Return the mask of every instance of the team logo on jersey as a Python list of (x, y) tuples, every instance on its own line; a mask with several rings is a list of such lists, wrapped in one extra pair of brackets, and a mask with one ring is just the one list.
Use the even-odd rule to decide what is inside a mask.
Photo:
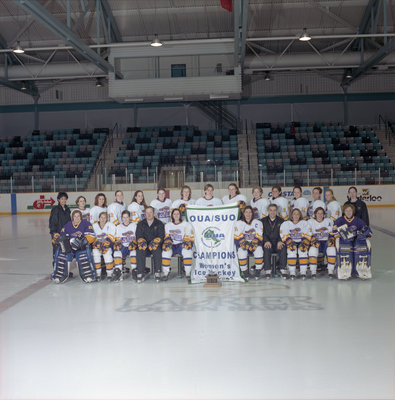
[(225, 238), (225, 234), (221, 233), (220, 229), (216, 227), (210, 226), (203, 231), (201, 240), (204, 246), (208, 247), (209, 248), (213, 248), (218, 247)]
[(158, 218), (168, 218), (170, 215), (170, 208), (166, 206), (167, 207), (164, 207), (158, 210)]
[(244, 232), (244, 236), (246, 240), (250, 241), (254, 239), (255, 235), (255, 229), (251, 228), (253, 229), (249, 229), (249, 230)]
[(321, 227), (317, 229), (315, 234), (313, 235), (319, 240), (329, 237), (328, 236), (328, 231), (327, 227)]
[(183, 237), (181, 231), (178, 229), (174, 230), (169, 230), (169, 233), (173, 241), (182, 241)]

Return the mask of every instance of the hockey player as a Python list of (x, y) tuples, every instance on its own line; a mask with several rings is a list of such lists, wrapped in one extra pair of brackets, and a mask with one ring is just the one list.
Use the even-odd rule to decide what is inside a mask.
[(109, 217), (109, 221), (113, 223), (115, 225), (119, 225), (121, 220), (121, 215), (124, 210), (126, 210), (126, 206), (123, 202), (124, 196), (122, 191), (118, 189), (115, 193), (115, 202), (114, 202), (108, 206), (108, 208), (107, 212)]
[(136, 225), (145, 218), (145, 209), (147, 206), (145, 200), (143, 191), (139, 190), (138, 190), (134, 193), (131, 204), (129, 205), (127, 209), (130, 213), (130, 217), (132, 222), (136, 224)]
[(222, 201), (220, 199), (213, 196), (214, 189), (213, 185), (207, 183), (204, 187), (204, 197), (199, 198), (196, 202), (196, 205), (201, 206), (210, 207), (222, 205)]
[(355, 216), (363, 220), (368, 227), (370, 224), (368, 210), (365, 202), (364, 202), (360, 199), (357, 196), (357, 188), (353, 186), (348, 189), (348, 195), (347, 200), (344, 204), (351, 204), (354, 206), (355, 210)]
[(338, 279), (346, 279), (350, 278), (352, 274), (362, 279), (367, 279), (371, 278), (371, 246), (369, 238), (371, 237), (371, 231), (367, 224), (361, 219), (355, 216), (355, 207), (351, 204), (345, 204), (343, 207), (343, 216), (336, 220), (334, 224), (333, 232), (336, 236), (337, 264), (337, 271)]
[(259, 219), (254, 219), (254, 214), (251, 206), (246, 206), (241, 220), (237, 221), (234, 232), (234, 236), (240, 268), (246, 281), (248, 281), (250, 276), (247, 263), (249, 255), (253, 255), (255, 259), (255, 276), (258, 280), (263, 266), (263, 250), (262, 246), (263, 234), (263, 228), (262, 223)]
[(328, 276), (333, 279), (334, 275), (334, 271), (336, 262), (336, 251), (334, 239), (332, 235), (333, 225), (331, 218), (325, 218), (325, 210), (321, 207), (317, 207), (314, 213), (314, 218), (307, 220), (311, 230), (311, 237), (309, 253), (309, 265), (312, 279), (315, 279), (317, 271), (317, 261), (320, 254), (327, 255), (328, 265)]
[[(54, 243), (59, 237), (61, 231), (65, 224), (70, 221), (70, 209), (66, 204), (68, 197), (67, 193), (63, 192), (59, 192), (57, 197), (58, 205), (53, 207), (50, 214), (49, 223), (49, 228), (52, 242), (53, 252), (53, 260), (58, 249), (58, 245)], [(53, 268), (54, 266), (54, 260), (53, 262)]]
[(189, 186), (185, 185), (181, 187), (181, 198), (176, 200), (172, 203), (172, 209), (176, 209), (177, 207), (181, 212), (183, 221), (185, 218), (185, 210), (188, 204), (189, 205), (193, 205), (197, 202), (193, 199), (191, 199), (191, 189)]
[(324, 202), (321, 200), (322, 188), (320, 187), (314, 187), (312, 191), (313, 200), (310, 203), (309, 208), (308, 206), (307, 217), (308, 219), (314, 217), (314, 212), (316, 208), (321, 207), (325, 210), (326, 210), (326, 206)]
[(308, 252), (310, 244), (311, 231), (307, 221), (302, 220), (302, 215), (300, 209), (294, 209), (290, 216), (290, 220), (283, 223), (280, 228), (280, 237), (287, 247), (287, 251), (288, 267), (291, 280), (295, 279), (296, 275), (296, 270), (297, 258), (299, 255), (300, 273), (303, 279), (305, 279), (308, 265)]
[(127, 257), (130, 257), (130, 262), (133, 278), (137, 280), (137, 273), (136, 252), (137, 246), (136, 235), (137, 225), (130, 220), (130, 212), (126, 210), (122, 212), (122, 223), (116, 227), (114, 250), (114, 278), (120, 274), (119, 280), (123, 280), (120, 271), (128, 273), (127, 269), (123, 270), (123, 266), (126, 261)]
[(170, 214), (172, 206), (172, 203), (170, 199), (166, 198), (166, 193), (165, 189), (161, 188), (160, 187), (157, 191), (157, 199), (154, 200), (149, 204), (154, 208), (156, 217), (164, 224), (165, 224), (170, 221)]
[(232, 183), (228, 185), (228, 195), (223, 197), (222, 199), (222, 203), (224, 204), (228, 204), (237, 202), (238, 205), (240, 209), (241, 213), (243, 213), (246, 206), (247, 200), (245, 196), (241, 194), (239, 189), (237, 185), (234, 183)]
[(334, 196), (333, 191), (332, 189), (327, 189), (325, 192), (325, 196), (327, 203), (327, 210), (326, 214), (328, 218), (331, 218), (333, 222), (339, 218), (342, 214), (342, 211), (340, 203), (338, 202)]
[(146, 219), (138, 223), (136, 231), (137, 247), (136, 256), (137, 254), (137, 283), (141, 283), (146, 275), (145, 261), (147, 256), (152, 256), (153, 268), (156, 281), (159, 282), (161, 278), (161, 264), (162, 246), (165, 233), (164, 224), (159, 219), (155, 218), (154, 209), (151, 205), (146, 208)]
[(272, 187), (272, 195), (271, 204), (276, 204), (278, 208), (277, 209), (278, 215), (284, 219), (285, 220), (287, 220), (289, 215), (289, 207), (288, 200), (284, 197), (282, 195), (282, 191), (280, 185), (276, 185)]
[[(112, 280), (113, 278), (114, 266), (112, 253), (116, 234), (116, 228), (114, 224), (108, 221), (107, 212), (102, 212), (99, 216), (99, 222), (94, 224), (93, 227), (96, 236), (96, 240), (93, 244), (93, 248), (92, 252), (95, 265), (97, 281), (101, 281), (101, 257), (103, 257), (106, 267), (107, 280)], [(117, 271), (114, 277), (115, 281), (119, 280), (121, 271)]]
[(280, 234), (280, 228), (284, 220), (277, 215), (277, 204), (271, 204), (268, 208), (268, 216), (262, 219), (263, 229), (263, 243), (264, 265), (266, 280), (271, 278), (271, 260), (273, 252), (278, 254), (280, 271), (284, 277), (286, 273), (287, 255), (287, 250), (285, 244), (282, 242)]
[[(270, 201), (266, 198), (262, 198), (263, 192), (263, 190), (261, 186), (255, 186), (252, 190), (253, 199), (251, 200), (250, 205), (253, 209), (254, 213), (254, 218), (256, 219), (260, 219), (265, 218), (268, 214), (268, 206), (270, 205)], [(276, 209), (277, 211), (277, 206)]]
[(76, 204), (79, 210), (81, 211), (83, 220), (88, 220), (86, 221), (90, 222), (90, 208), (87, 208), (86, 205), (86, 198), (83, 196), (78, 196), (76, 202)]
[(162, 280), (167, 281), (170, 272), (171, 256), (182, 255), (186, 277), (188, 280), (190, 277), (192, 262), (192, 250), (194, 239), (193, 228), (188, 222), (182, 221), (180, 209), (172, 209), (171, 216), (171, 222), (168, 222), (165, 226), (165, 235), (162, 248)]
[(90, 244), (94, 242), (95, 238), (94, 232), (90, 223), (82, 219), (82, 213), (78, 210), (73, 210), (71, 221), (67, 222), (61, 231), (59, 237), (53, 240), (53, 243), (58, 246), (55, 255), (54, 270), (50, 278), (56, 283), (64, 283), (69, 276), (71, 260), (75, 257), (79, 268), (79, 272), (81, 277), (84, 282), (89, 283), (95, 280), (96, 276), (90, 249)]
[(309, 201), (306, 198), (302, 197), (302, 190), (301, 186), (294, 186), (293, 190), (294, 198), (291, 202), (290, 205), (290, 212), (294, 209), (296, 208), (300, 210), (302, 214), (303, 219), (306, 220), (307, 216), (307, 210), (309, 205)]
[(90, 213), (90, 220), (92, 227), (94, 223), (98, 222), (100, 213), (105, 212), (107, 212), (107, 201), (106, 197), (104, 193), (98, 193), (95, 197), (94, 203), (94, 207), (91, 208)]

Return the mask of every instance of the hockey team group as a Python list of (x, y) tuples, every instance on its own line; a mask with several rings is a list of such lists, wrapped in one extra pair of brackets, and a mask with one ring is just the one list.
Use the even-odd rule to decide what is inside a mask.
[[(240, 208), (240, 219), (235, 223), (234, 238), (241, 275), (247, 281), (252, 277), (270, 279), (279, 274), (285, 279), (298, 277), (316, 279), (318, 266), (329, 278), (348, 279), (355, 276), (365, 280), (371, 278), (371, 252), (369, 220), (366, 204), (358, 198), (356, 187), (349, 187), (347, 200), (343, 206), (335, 199), (332, 189), (327, 189), (324, 195), (326, 202), (321, 199), (323, 188), (317, 187), (312, 190), (313, 200), (309, 201), (302, 196), (302, 188), (296, 185), (293, 190), (294, 198), (289, 202), (282, 194), (280, 186), (273, 186), (270, 199), (263, 197), (263, 188), (258, 186), (252, 189), (252, 199), (248, 206), (246, 197), (241, 194), (237, 185), (232, 183), (228, 187), (229, 194), (221, 199), (214, 197), (214, 188), (210, 183), (204, 186), (204, 196), (195, 201), (191, 198), (192, 192), (190, 187), (182, 186), (180, 199), (173, 201), (166, 197), (166, 189), (159, 189), (155, 200), (148, 206), (145, 201), (143, 191), (136, 190), (129, 206), (125, 205), (123, 191), (115, 191), (115, 201), (108, 205), (105, 194), (97, 193), (93, 208), (86, 208), (86, 197), (78, 196), (76, 203), (77, 207), (71, 211), (67, 204), (67, 192), (58, 193), (58, 205), (52, 208), (49, 225), (53, 248), (53, 272), (50, 278), (56, 283), (64, 283), (72, 274), (70, 270), (72, 261), (76, 260), (81, 278), (86, 283), (103, 280), (120, 281), (131, 273), (132, 278), (140, 284), (151, 272), (146, 266), (146, 258), (150, 256), (152, 271), (157, 282), (168, 280), (171, 268), (171, 258), (178, 255), (182, 260), (186, 278), (190, 278), (193, 263), (194, 233), (192, 226), (186, 219), (186, 210), (189, 205), (208, 207), (237, 203)], [(255, 266), (249, 267), (249, 256), (254, 258)], [(125, 262), (130, 259), (130, 270)]]

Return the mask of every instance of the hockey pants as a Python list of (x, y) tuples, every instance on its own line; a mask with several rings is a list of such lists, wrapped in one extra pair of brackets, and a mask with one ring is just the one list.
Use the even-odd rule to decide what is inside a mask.
[(162, 251), (161, 246), (157, 246), (159, 247), (155, 250), (151, 252), (151, 251), (147, 249), (145, 250), (141, 250), (137, 249), (136, 251), (136, 255), (137, 267), (138, 274), (144, 275), (145, 268), (146, 262), (146, 257), (148, 257), (152, 255), (152, 259), (154, 266), (154, 271), (152, 272), (159, 273), (161, 272), (162, 258)]

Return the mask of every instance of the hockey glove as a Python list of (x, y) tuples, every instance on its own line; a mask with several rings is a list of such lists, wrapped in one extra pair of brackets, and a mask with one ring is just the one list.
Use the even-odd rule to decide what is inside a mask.
[(159, 238), (155, 238), (149, 243), (148, 248), (151, 252), (157, 250), (157, 249), (159, 246), (161, 242), (161, 239)]
[(99, 250), (101, 247), (101, 242), (98, 240), (97, 240), (93, 243), (92, 248), (95, 249)]
[(130, 243), (128, 247), (128, 250), (131, 251), (136, 250), (138, 247), (138, 245), (135, 237)]
[(310, 244), (310, 240), (304, 237), (305, 238), (302, 238), (300, 246), (300, 250), (303, 252), (307, 251), (309, 248)]
[(320, 244), (316, 237), (313, 235), (311, 238), (311, 243), (310, 241), (312, 247), (318, 248)]
[(297, 246), (295, 242), (289, 237), (285, 240), (285, 243), (288, 249), (292, 251), (295, 251), (297, 248)]
[(114, 251), (121, 251), (123, 245), (122, 245), (121, 241), (116, 241), (113, 246)]
[(177, 208), (180, 210), (182, 216), (183, 215), (185, 214), (186, 207), (186, 204), (184, 203), (182, 204)]
[(241, 212), (244, 213), (246, 207), (246, 203), (243, 201), (238, 201), (238, 203), (237, 203), (239, 207)]
[(173, 244), (170, 236), (166, 235), (165, 239), (164, 240), (162, 248), (164, 251), (168, 251), (171, 250), (172, 244)]
[(147, 242), (144, 238), (140, 238), (140, 240), (139, 238), (137, 242), (138, 248), (139, 250), (143, 250), (143, 251), (147, 249)]
[(335, 236), (333, 236), (331, 235), (328, 240), (328, 247), (335, 247), (336, 241), (336, 240)]
[(357, 235), (359, 239), (365, 239), (369, 237), (371, 237), (371, 231), (369, 227), (368, 226), (364, 226), (362, 229), (357, 231)]
[(257, 248), (259, 244), (259, 243), (258, 239), (253, 239), (249, 244), (248, 249), (250, 252), (254, 252)]
[(58, 240), (60, 236), (60, 234), (58, 233), (54, 233), (56, 234), (53, 234), (51, 242), (52, 242), (52, 244), (56, 245), (58, 244)]
[(193, 245), (194, 242), (190, 240), (186, 241), (185, 240), (182, 244), (184, 249), (188, 250), (192, 249)]
[(245, 239), (245, 238), (241, 238), (239, 241), (238, 245), (240, 245), (238, 246), (244, 250), (248, 250), (248, 246), (247, 248), (248, 244), (246, 240)]

